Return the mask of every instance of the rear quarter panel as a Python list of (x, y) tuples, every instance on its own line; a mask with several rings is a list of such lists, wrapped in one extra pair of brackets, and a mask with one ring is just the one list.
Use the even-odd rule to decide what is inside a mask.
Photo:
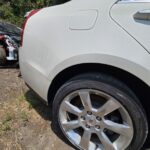
[[(110, 1), (96, 0), (87, 0), (74, 0), (65, 4), (52, 7), (46, 8), (42, 10), (28, 21), (27, 24), (24, 35), (24, 43), (21, 49), (20, 54), (22, 67), (21, 68), (23, 75), (25, 79), (30, 85), (34, 85), (35, 90), (46, 99), (48, 88), (52, 81), (58, 73), (62, 71), (66, 68), (77, 64), (86, 63), (96, 63), (105, 64), (120, 68), (127, 71), (141, 79), (147, 84), (150, 85), (150, 57), (149, 55), (140, 44), (135, 41), (132, 37), (119, 26), (114, 22), (110, 16), (110, 10), (112, 6), (116, 1), (114, 0)], [(98, 12), (98, 16), (94, 25), (91, 29), (85, 30), (72, 30), (69, 28), (70, 24), (70, 17), (76, 12), (80, 11), (83, 10), (95, 10)], [(36, 70), (33, 77), (28, 77), (31, 76), (27, 73), (25, 73), (24, 64)], [(41, 83), (34, 79), (39, 75), (41, 80), (44, 80), (41, 87)]]

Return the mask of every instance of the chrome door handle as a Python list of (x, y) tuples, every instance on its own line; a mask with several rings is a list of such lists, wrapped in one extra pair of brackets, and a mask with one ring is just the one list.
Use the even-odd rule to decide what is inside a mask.
[(141, 20), (150, 21), (150, 9), (145, 9), (147, 10), (143, 10), (139, 11), (135, 14), (134, 15), (134, 19)]

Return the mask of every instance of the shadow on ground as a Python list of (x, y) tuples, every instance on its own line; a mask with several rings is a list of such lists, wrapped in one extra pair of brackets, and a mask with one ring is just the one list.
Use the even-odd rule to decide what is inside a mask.
[(0, 66), (0, 69), (19, 69), (19, 62), (14, 61), (10, 61), (9, 63), (9, 61), (4, 65)]
[[(42, 98), (39, 97), (34, 91), (30, 89), (31, 90), (28, 90), (25, 94), (26, 101), (32, 106), (29, 106), (36, 110), (39, 115), (44, 119), (50, 121), (52, 121), (52, 106), (49, 106), (44, 103)], [(59, 125), (53, 122), (51, 124), (51, 128), (53, 132), (54, 132), (56, 136), (68, 145), (70, 145), (70, 146), (75, 148), (73, 149), (76, 149), (73, 145), (66, 140), (58, 126)]]
[(52, 119), (52, 112), (50, 107), (44, 103), (42, 98), (41, 98), (32, 90), (28, 90), (25, 94), (26, 101), (29, 103), (29, 107), (34, 108), (40, 116), (46, 120), (47, 120), (51, 121)]

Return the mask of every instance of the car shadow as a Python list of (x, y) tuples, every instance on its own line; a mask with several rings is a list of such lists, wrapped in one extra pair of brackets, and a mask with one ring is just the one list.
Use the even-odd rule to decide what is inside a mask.
[(0, 65), (0, 69), (19, 69), (19, 62), (14, 61), (12, 62), (7, 62), (5, 65), (1, 66)]
[(44, 102), (42, 98), (41, 98), (31, 89), (30, 89), (25, 93), (24, 97), (25, 95), (26, 100), (37, 113), (44, 119), (48, 121), (52, 121), (52, 123), (50, 125), (52, 130), (58, 138), (62, 140), (64, 142), (72, 147), (74, 147), (74, 149), (76, 149), (71, 143), (66, 140), (61, 131), (58, 127), (58, 125), (56, 126), (52, 120), (52, 107), (51, 105), (49, 106)]
[(43, 119), (51, 121), (52, 119), (52, 113), (50, 107), (51, 106), (48, 106), (45, 102), (44, 104), (43, 99), (38, 96), (33, 90), (29, 89), (25, 94), (24, 97), (25, 95), (26, 100), (29, 104), (29, 108), (30, 107), (36, 110), (36, 111)]

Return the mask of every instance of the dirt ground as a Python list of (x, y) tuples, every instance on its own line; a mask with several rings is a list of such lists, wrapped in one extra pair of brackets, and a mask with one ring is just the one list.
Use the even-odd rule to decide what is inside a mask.
[(39, 97), (31, 90), (24, 84), (23, 79), (18, 77), (18, 73), (19, 73), (17, 69), (0, 69), (0, 150), (74, 150), (70, 146), (65, 143), (59, 138), (57, 136), (59, 133), (56, 135), (52, 126), (51, 119), (51, 109), (43, 103)]
[(61, 139), (57, 137), (53, 130), (51, 126), (51, 110), (44, 104), (39, 100), (40, 98), (32, 91), (27, 88), (21, 78), (18, 78), (18, 69), (0, 69), (0, 150), (73, 150), (71, 147), (64, 143)]

